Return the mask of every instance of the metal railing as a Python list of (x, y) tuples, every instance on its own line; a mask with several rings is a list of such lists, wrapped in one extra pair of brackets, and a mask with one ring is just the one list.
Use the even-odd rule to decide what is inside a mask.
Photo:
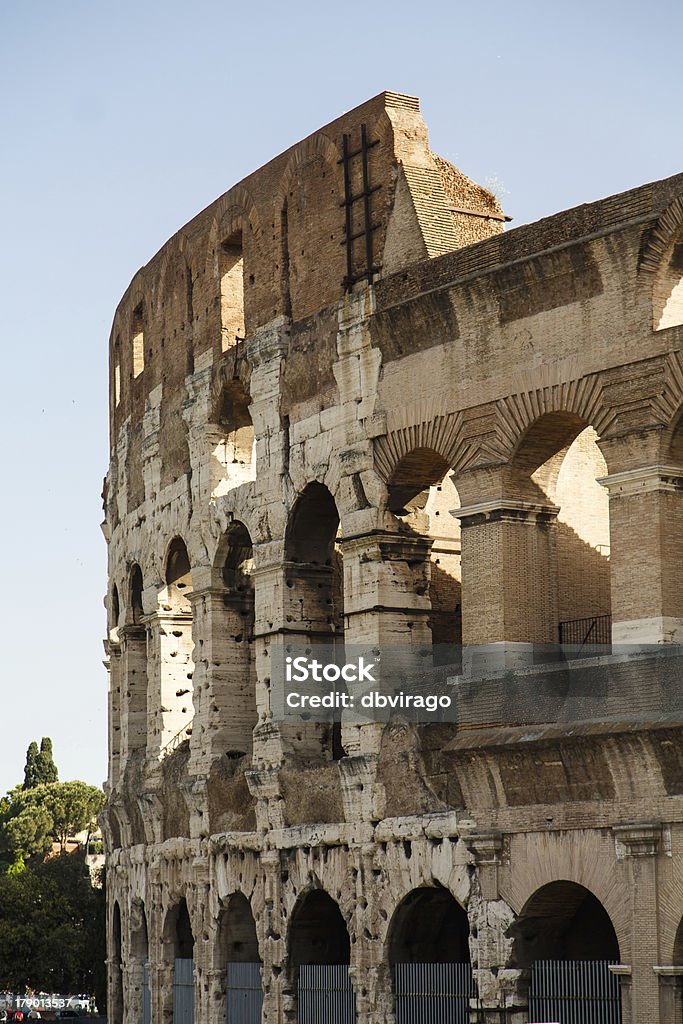
[(529, 998), (529, 1021), (557, 1021), (563, 1024), (621, 1024), (621, 1013), (619, 980), (609, 970), (609, 961), (537, 961), (532, 968)]
[(242, 963), (229, 963), (227, 967), (226, 990), (226, 1024), (261, 1024), (263, 1001), (262, 976), (262, 965), (257, 962), (246, 962)]
[(349, 973), (348, 963), (334, 965), (302, 965), (299, 970), (298, 991), (298, 1024), (355, 1024), (356, 1015), (354, 994)]
[(585, 646), (603, 645), (607, 646), (611, 645), (611, 632), (612, 622), (610, 613), (602, 615), (563, 621), (559, 622), (559, 644), (576, 646), (582, 654)]
[(477, 992), (470, 963), (399, 963), (394, 966), (394, 980), (396, 1015), (396, 1024), (469, 1024), (471, 1000), (475, 998)]
[(194, 1024), (194, 960), (185, 958), (176, 958), (174, 966), (173, 991), (173, 1024)]

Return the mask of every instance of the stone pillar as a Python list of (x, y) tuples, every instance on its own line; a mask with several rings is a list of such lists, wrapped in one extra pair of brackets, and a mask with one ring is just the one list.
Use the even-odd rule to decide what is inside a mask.
[(140, 957), (130, 956), (123, 969), (124, 977), (124, 1011), (123, 1024), (142, 1024), (143, 1014), (143, 989), (144, 979), (143, 975), (144, 961)]
[(107, 657), (105, 664), (108, 674), (108, 724), (109, 770), (108, 777), (110, 787), (115, 787), (119, 780), (120, 774), (121, 750), (121, 723), (120, 719), (121, 697), (121, 646), (118, 640), (110, 639), (104, 643)]
[(683, 562), (683, 469), (657, 464), (613, 473), (601, 480), (609, 493), (611, 553), (612, 633), (613, 642), (634, 644), (683, 643), (683, 574), (678, 570)]
[(559, 642), (558, 623), (556, 539), (557, 506), (504, 497), (500, 497), (461, 507), (453, 513), (462, 523), (461, 541), (463, 645), (475, 645), (507, 642), (505, 646), (555, 643)]
[[(123, 978), (121, 961), (115, 957), (111, 957), (106, 960), (107, 970), (107, 988), (108, 1019), (114, 1024), (122, 1024), (124, 1015), (123, 986)], [(114, 949), (114, 943), (110, 940), (107, 948)]]
[(610, 973), (617, 977), (619, 981), (619, 987), (621, 1002), (622, 1024), (632, 1024), (633, 1020), (633, 1014), (632, 971), (629, 965), (620, 964), (608, 966)]
[(254, 662), (253, 623), (245, 611), (243, 595), (231, 593), (221, 586), (194, 591), (191, 597), (193, 612), (193, 635), (196, 639), (193, 684), (194, 715), (191, 740), (193, 773), (205, 772), (215, 757), (226, 753), (243, 754), (251, 752), (253, 730), (257, 720), (256, 703), (256, 671)]
[(613, 827), (618, 859), (622, 859), (628, 875), (628, 888), (631, 898), (631, 919), (632, 923), (631, 942), (632, 1024), (648, 1024), (658, 1020), (659, 990), (657, 978), (652, 969), (659, 956), (657, 870), (657, 853), (661, 836), (661, 825), (657, 823), (646, 823)]
[(679, 1024), (683, 1019), (683, 966), (678, 965), (670, 966), (654, 966), (653, 970), (658, 979), (660, 996), (660, 1024)]
[[(345, 644), (374, 651), (385, 646), (431, 646), (429, 582), (431, 538), (416, 535), (377, 530), (371, 534), (343, 540), (341, 545), (344, 571), (344, 590)], [(356, 724), (343, 722), (342, 743), (349, 756), (378, 754), (382, 731), (381, 723)]]
[(148, 673), (149, 683), (147, 751), (150, 758), (159, 758), (163, 750), (187, 737), (186, 730), (191, 728), (193, 716), (193, 654), (192, 614), (184, 612), (159, 611), (149, 618), (149, 646)]
[(147, 740), (147, 715), (148, 693), (147, 666), (147, 634), (145, 625), (135, 625), (122, 626), (119, 631), (121, 642), (122, 709), (121, 718), (121, 750), (123, 766), (134, 750), (145, 748)]

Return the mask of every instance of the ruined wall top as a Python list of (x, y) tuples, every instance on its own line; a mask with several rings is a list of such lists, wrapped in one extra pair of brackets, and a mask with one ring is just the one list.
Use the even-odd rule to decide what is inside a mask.
[[(248, 335), (282, 314), (299, 322), (334, 304), (359, 281), (384, 277), (416, 262), (435, 257), (501, 231), (505, 219), (495, 197), (429, 150), (427, 129), (416, 98), (385, 91), (317, 131), (241, 181), (180, 229), (134, 277), (116, 312), (110, 343), (112, 380), (112, 436), (145, 395), (166, 377), (163, 367), (178, 362), (189, 372), (208, 350), (220, 354), (242, 334)], [(240, 261), (240, 280), (232, 283), (233, 295), (220, 286), (231, 261)], [(222, 307), (243, 303), (243, 308), (228, 326), (220, 320)]]

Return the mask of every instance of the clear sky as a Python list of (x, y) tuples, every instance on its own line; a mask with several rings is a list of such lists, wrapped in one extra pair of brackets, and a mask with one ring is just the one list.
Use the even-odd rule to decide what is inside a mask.
[(135, 271), (187, 220), (242, 177), (317, 128), (385, 88), (420, 95), (433, 148), (478, 181), (497, 178), (514, 225), (683, 170), (681, 43), (683, 7), (679, 0), (579, 0), (561, 4), (546, 0), (408, 3), (403, 0), (242, 2), (210, 0), (5, 0), (0, 5), (0, 176), (2, 207), (0, 258), (2, 374), (2, 529), (0, 794), (20, 780), (29, 740), (51, 734), (61, 776), (100, 784), (106, 776), (106, 675), (102, 666), (106, 572), (100, 493), (107, 462), (107, 340), (115, 306)]

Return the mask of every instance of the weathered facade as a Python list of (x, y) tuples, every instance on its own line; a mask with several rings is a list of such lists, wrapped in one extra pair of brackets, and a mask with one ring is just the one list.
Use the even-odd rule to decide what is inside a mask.
[(322, 129), (237, 185), (180, 230), (134, 278), (116, 313), (110, 341), (111, 463), (104, 490), (109, 551), (108, 636), (110, 750), (107, 810), (110, 1020), (169, 1024), (180, 1011), (176, 962), (192, 962), (188, 997), (201, 1024), (224, 1021), (233, 965), (262, 964), (264, 1023), (323, 1019), (303, 1013), (302, 971), (307, 965), (346, 964), (358, 1024), (401, 1020), (400, 965), (422, 961), (471, 963), (473, 1020), (525, 1022), (535, 961), (612, 961), (625, 1023), (683, 1020), (683, 732), (663, 721), (465, 728), (405, 723), (328, 726), (280, 724), (271, 716), (269, 649), (284, 639), (371, 644), (437, 642), (510, 645), (484, 668), (504, 686), (509, 657), (523, 659), (527, 646), (611, 631), (613, 642), (682, 643), (683, 632), (683, 174), (503, 233), (504, 216), (495, 198), (431, 152), (416, 99), (386, 92)]

